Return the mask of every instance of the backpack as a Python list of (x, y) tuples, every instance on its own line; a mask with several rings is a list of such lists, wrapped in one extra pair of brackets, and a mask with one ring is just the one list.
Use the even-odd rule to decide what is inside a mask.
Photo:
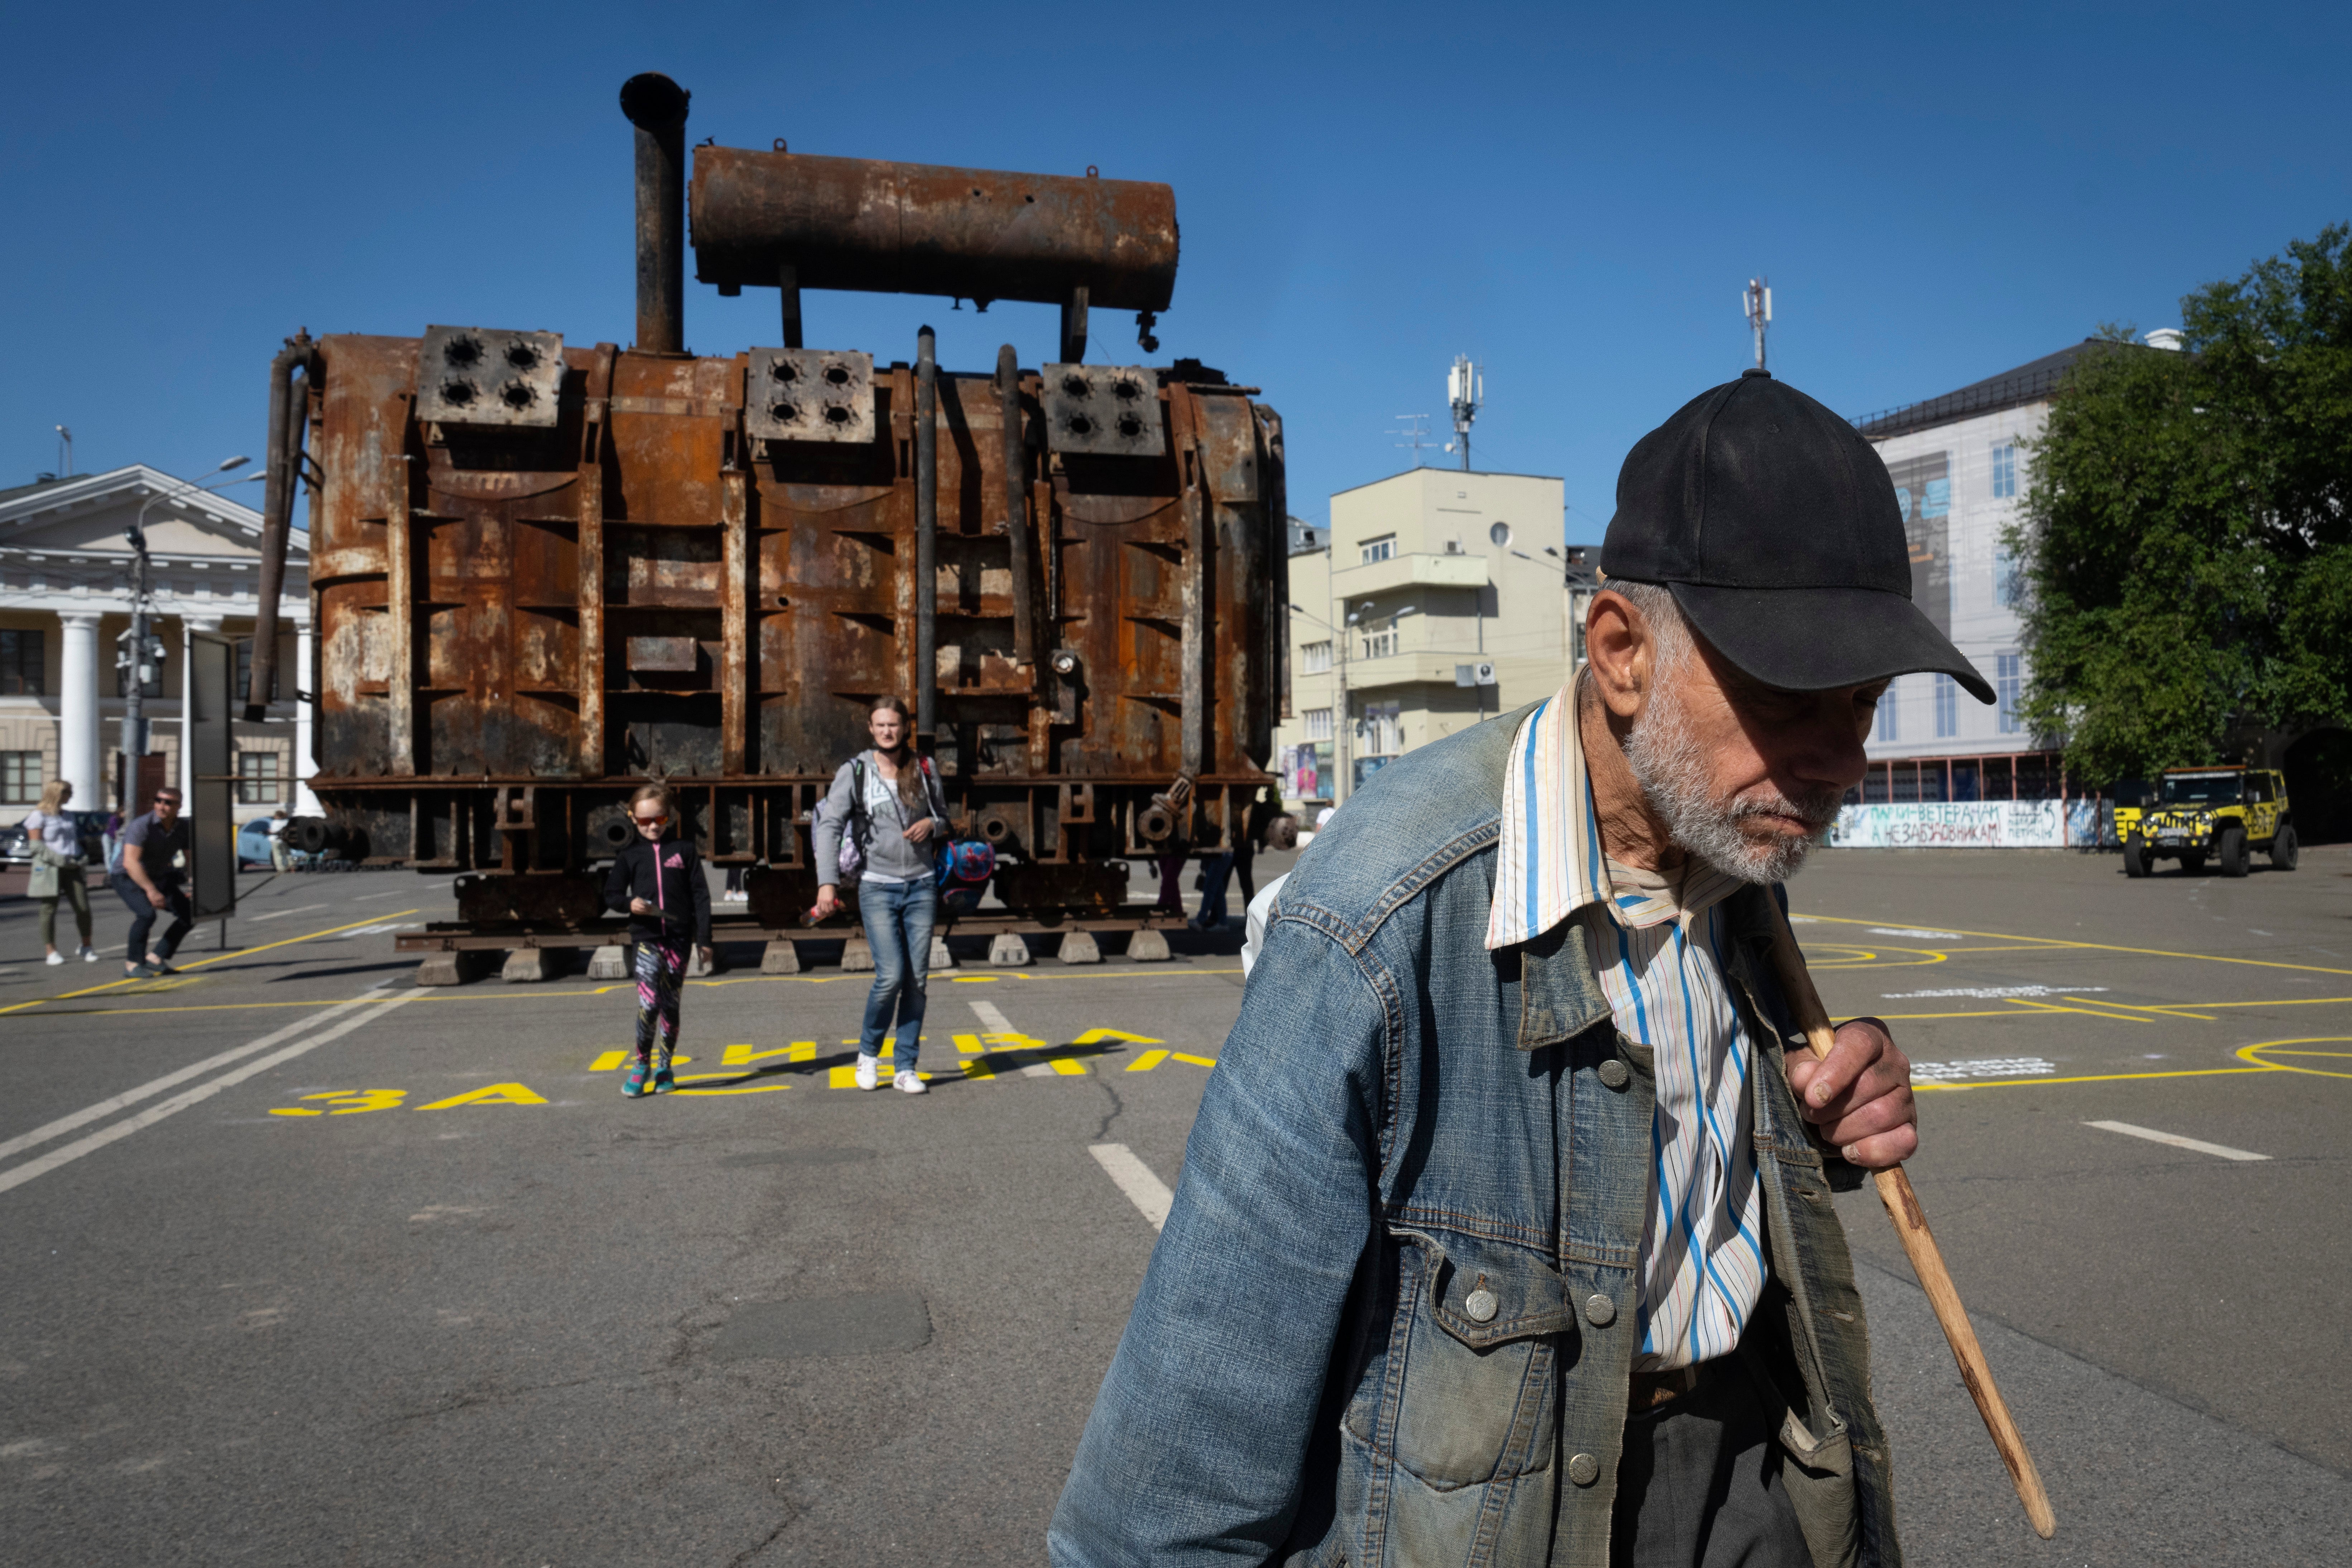
[(954, 912), (966, 912), (978, 905), (997, 867), (993, 847), (982, 840), (965, 839), (942, 842), (936, 859), (938, 887), (941, 900)]

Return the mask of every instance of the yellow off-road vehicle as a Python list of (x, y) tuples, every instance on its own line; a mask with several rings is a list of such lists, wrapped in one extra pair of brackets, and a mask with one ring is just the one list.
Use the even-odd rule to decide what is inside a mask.
[(2243, 877), (2249, 872), (2252, 850), (2265, 850), (2276, 869), (2294, 870), (2300, 854), (2283, 775), (2274, 770), (2227, 766), (2168, 770), (2158, 781), (2154, 799), (2144, 806), (2117, 806), (2115, 816), (2127, 876), (2147, 877), (2158, 858), (2178, 858), (2185, 873), (2200, 872), (2210, 855), (2224, 876)]

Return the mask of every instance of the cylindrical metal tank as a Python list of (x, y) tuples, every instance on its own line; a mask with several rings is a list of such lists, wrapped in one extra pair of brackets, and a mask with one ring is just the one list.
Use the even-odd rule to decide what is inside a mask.
[(698, 279), (728, 289), (777, 286), (781, 267), (794, 267), (799, 287), (1064, 303), (1076, 289), (1087, 289), (1093, 308), (1157, 312), (1168, 308), (1176, 278), (1179, 241), (1173, 191), (1164, 184), (999, 172), (712, 146), (694, 148), (689, 208)]

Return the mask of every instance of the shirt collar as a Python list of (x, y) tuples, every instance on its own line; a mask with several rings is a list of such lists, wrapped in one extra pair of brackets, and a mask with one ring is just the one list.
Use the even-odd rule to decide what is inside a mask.
[(1591, 904), (1601, 904), (1619, 923), (1636, 928), (1695, 917), (1738, 890), (1741, 882), (1694, 858), (1686, 859), (1682, 877), (1658, 887), (1614, 886), (1603, 849), (1577, 720), (1579, 677), (1546, 700), (1524, 720), (1514, 740), (1505, 782), (1496, 887), (1485, 945), (1490, 951), (1528, 942)]

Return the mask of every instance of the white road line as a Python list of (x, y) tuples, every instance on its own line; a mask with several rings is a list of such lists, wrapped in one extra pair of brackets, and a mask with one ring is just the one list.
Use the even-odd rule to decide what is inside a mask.
[[(992, 1033), (1010, 1036), (1019, 1034), (1001, 1010), (989, 1001), (974, 999), (969, 1004), (976, 1017)], [(1054, 1076), (1050, 1062), (1039, 1061), (1031, 1063), (1019, 1069), (1023, 1076), (1039, 1078)]]
[(363, 901), (408, 896), (409, 890), (398, 891), (358, 896), (351, 901)]
[(162, 1103), (0, 1174), (0, 1193), (12, 1189), (202, 1101), (221, 1091), (331, 1041), (422, 997), (423, 992), (412, 991), (394, 997), (325, 1031), (260, 1058)]
[(1089, 1146), (1089, 1152), (1118, 1186), (1157, 1231), (1163, 1229), (1172, 1203), (1172, 1191), (1125, 1144), (1108, 1143)]
[(2238, 1162), (2255, 1162), (2271, 1160), (2270, 1156), (2117, 1121), (2093, 1121), (2084, 1124), (2099, 1129)]
[(246, 917), (251, 923), (257, 923), (299, 913), (309, 912), (330, 907), (323, 903), (281, 910), (267, 914)]
[(244, 1046), (213, 1056), (1, 1142), (0, 1159), (67, 1133), (209, 1071), (266, 1049), (326, 1023), (341, 1014), (382, 999), (377, 990), (296, 1021)]

